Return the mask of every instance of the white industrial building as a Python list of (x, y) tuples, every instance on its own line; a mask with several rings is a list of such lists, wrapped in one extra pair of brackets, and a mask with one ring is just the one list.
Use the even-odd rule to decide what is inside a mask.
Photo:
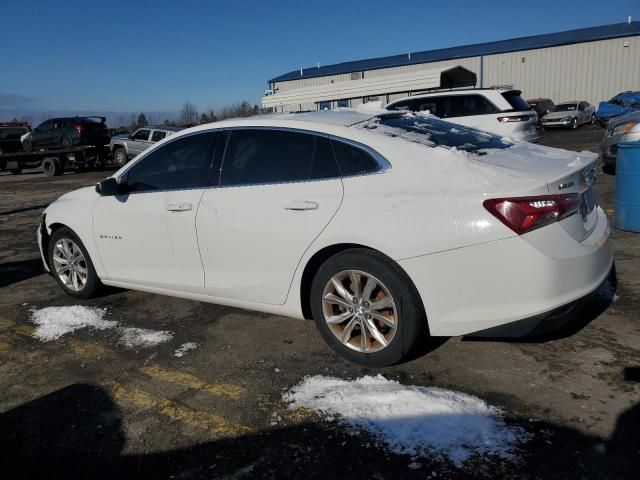
[(390, 101), (429, 90), (463, 87), (488, 87), (500, 85), (509, 85), (521, 90), (524, 98), (551, 98), (555, 103), (571, 100), (585, 100), (595, 104), (626, 90), (640, 90), (640, 22), (630, 22), (492, 42), (328, 65), (296, 70), (269, 80), (269, 88), (262, 100), (263, 109), (268, 111), (291, 112), (343, 107), (353, 107), (369, 101), (382, 101), (383, 105)]

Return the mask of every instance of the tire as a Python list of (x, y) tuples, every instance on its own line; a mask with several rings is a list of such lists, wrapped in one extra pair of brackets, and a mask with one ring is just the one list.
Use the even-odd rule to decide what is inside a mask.
[(22, 173), (22, 169), (18, 168), (19, 169), (10, 169), (11, 174), (16, 175), (20, 175)]
[(579, 125), (578, 122), (577, 118), (574, 117), (572, 120), (570, 127), (572, 129), (577, 129)]
[[(329, 346), (342, 356), (353, 362), (374, 367), (384, 367), (410, 360), (428, 340), (428, 329), (426, 316), (417, 290), (405, 272), (392, 260), (378, 252), (361, 248), (339, 252), (324, 262), (315, 274), (310, 291), (311, 309), (317, 328)], [(360, 285), (359, 291), (364, 297), (369, 278), (376, 283), (368, 298), (360, 298), (356, 304), (352, 301), (344, 302), (353, 293), (350, 272), (357, 274), (356, 279)], [(337, 279), (345, 296), (340, 296), (332, 280)], [(368, 324), (363, 351), (362, 323)], [(329, 324), (326, 319), (331, 317), (343, 320)], [(333, 299), (338, 298), (338, 302), (324, 301), (328, 294)], [(341, 334), (347, 334), (345, 343), (337, 337)], [(354, 307), (354, 312), (350, 317), (347, 305)], [(390, 322), (383, 322), (379, 320), (383, 315)], [(386, 346), (376, 339), (381, 337), (385, 340)], [(382, 308), (382, 301), (390, 305)], [(370, 308), (379, 303), (381, 308)], [(357, 317), (358, 313), (365, 318)]]
[(119, 166), (124, 166), (128, 161), (127, 155), (125, 149), (123, 148), (118, 148), (113, 152), (114, 158), (114, 162)]
[(596, 120), (595, 118), (595, 114), (592, 114), (590, 121), (590, 124), (593, 125), (594, 125)]
[(29, 140), (25, 140), (22, 144), (23, 148), (25, 152), (32, 152), (33, 148), (33, 145), (31, 141)]
[(57, 158), (53, 157), (48, 157), (43, 160), (42, 166), (45, 176), (58, 176), (62, 174), (62, 168)]
[(67, 137), (68, 136), (63, 136), (61, 140), (61, 144), (62, 148), (66, 149), (70, 149), (71, 148), (73, 144), (71, 138)]
[[(66, 227), (62, 227), (54, 232), (49, 240), (47, 256), (52, 275), (56, 281), (65, 292), (72, 297), (85, 299), (93, 297), (98, 292), (102, 285), (97, 275), (94, 267), (85, 247), (82, 242), (72, 230)], [(72, 272), (68, 269), (64, 269), (64, 260), (69, 264), (68, 258), (74, 259), (75, 272)], [(73, 243), (73, 248), (69, 248), (65, 254), (64, 245), (69, 245)], [(78, 251), (82, 255), (82, 260), (75, 256)], [(73, 280), (73, 273), (77, 275), (76, 280)], [(81, 282), (84, 275), (84, 283)], [(56, 260), (62, 257), (62, 260)]]

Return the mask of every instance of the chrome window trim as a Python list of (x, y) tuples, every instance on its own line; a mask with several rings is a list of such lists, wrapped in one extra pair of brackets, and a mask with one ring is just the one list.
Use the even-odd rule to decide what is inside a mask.
[[(215, 130), (220, 131), (247, 130), (260, 130), (283, 131), (313, 135), (326, 138), (330, 140), (342, 142), (365, 151), (368, 154), (376, 161), (378, 168), (369, 172), (365, 172), (352, 175), (343, 175), (332, 177), (316, 179), (296, 180), (273, 182), (250, 183), (230, 185), (211, 185), (206, 188), (231, 188), (252, 186), (273, 185), (281, 185), (299, 183), (305, 183), (334, 180), (339, 180), (364, 176), (381, 174), (389, 171), (392, 167), (389, 161), (374, 149), (369, 146), (353, 140), (331, 134), (301, 128), (274, 126), (235, 126), (231, 127), (225, 127)], [(224, 157), (223, 157), (218, 178), (220, 181), (220, 175), (222, 171), (224, 163)], [(226, 151), (227, 145), (225, 145), (225, 150), (224, 154), (226, 157)]]
[[(212, 133), (222, 133), (235, 130), (261, 130), (284, 131), (314, 135), (345, 143), (365, 151), (377, 162), (378, 168), (374, 170), (357, 174), (316, 179), (296, 180), (267, 183), (252, 183), (229, 185), (223, 185), (219, 183), (229, 138), (225, 141), (223, 156), (218, 173), (218, 184), (200, 186), (200, 187), (137, 191), (124, 194), (129, 195), (169, 192), (185, 190), (202, 190), (216, 188), (232, 188), (254, 186), (283, 185), (287, 184), (304, 183), (338, 180), (381, 174), (388, 172), (392, 167), (391, 163), (383, 156), (373, 148), (360, 142), (335, 135), (317, 131), (291, 127), (271, 126), (234, 126), (230, 127), (212, 128), (194, 132), (179, 136), (169, 135), (162, 140), (169, 139), (158, 148), (162, 148), (172, 142), (194, 135)], [(152, 148), (141, 154), (127, 165), (124, 171), (117, 176), (118, 179), (127, 177), (129, 170), (145, 158), (157, 148)], [(211, 161), (212, 167), (214, 159), (212, 156)]]

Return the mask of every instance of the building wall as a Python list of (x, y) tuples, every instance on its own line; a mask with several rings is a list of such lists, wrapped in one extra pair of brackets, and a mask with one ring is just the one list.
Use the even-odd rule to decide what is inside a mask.
[[(460, 65), (477, 73), (478, 86), (512, 85), (523, 92), (523, 98), (547, 97), (557, 103), (570, 100), (586, 100), (593, 104), (626, 90), (640, 90), (640, 36), (615, 39), (484, 56), (481, 70), (481, 57), (474, 57), (365, 71), (362, 76), (366, 79)], [(275, 83), (280, 92), (301, 88), (351, 80), (351, 73), (281, 82)], [(406, 94), (387, 95), (389, 101), (401, 98)], [(363, 99), (350, 99), (350, 106), (361, 104)], [(312, 110), (316, 108), (315, 104), (305, 104), (303, 110)], [(296, 106), (288, 106), (284, 111), (296, 111), (300, 109)]]
[[(575, 100), (586, 100), (594, 104), (604, 99), (608, 99), (621, 91), (640, 89), (640, 36), (615, 39), (488, 56), (484, 56), (484, 86), (507, 84), (522, 90), (524, 98), (547, 97), (556, 102)], [(628, 47), (623, 46), (628, 41)]]

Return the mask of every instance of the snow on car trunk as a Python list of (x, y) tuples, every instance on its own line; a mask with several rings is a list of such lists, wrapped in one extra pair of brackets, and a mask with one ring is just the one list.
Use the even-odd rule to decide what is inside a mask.
[(307, 377), (283, 396), (284, 400), (290, 403), (290, 408), (306, 407), (329, 416), (350, 428), (363, 429), (371, 433), (395, 453), (419, 457), (433, 454), (448, 457), (455, 465), (460, 466), (474, 454), (492, 456), (508, 460), (514, 459), (516, 446), (529, 437), (520, 427), (510, 427), (504, 421), (500, 410), (471, 395), (439, 388), (404, 385), (378, 375), (349, 380), (320, 376)]

